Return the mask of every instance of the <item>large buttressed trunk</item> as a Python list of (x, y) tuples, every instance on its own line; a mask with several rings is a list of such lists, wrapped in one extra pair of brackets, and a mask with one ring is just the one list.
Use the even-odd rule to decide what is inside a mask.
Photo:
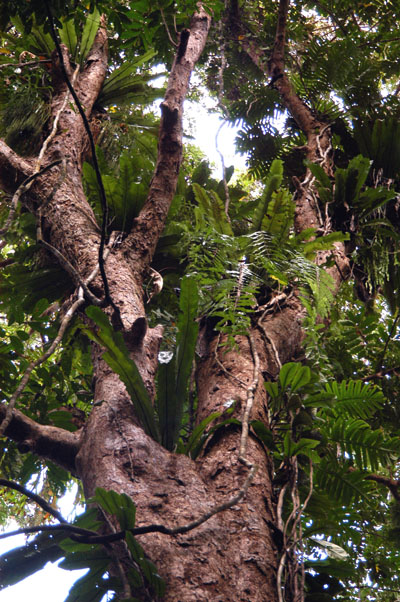
[[(1, 405), (4, 434), (18, 441), (21, 449), (52, 459), (81, 479), (86, 497), (92, 497), (97, 487), (129, 495), (137, 506), (137, 526), (159, 524), (172, 528), (198, 519), (237, 494), (247, 479), (250, 468), (239, 461), (240, 428), (229, 430), (213, 442), (197, 461), (169, 452), (148, 436), (141, 428), (125, 386), (101, 358), (102, 352), (95, 343), (93, 347), (94, 407), (83, 429), (71, 434), (54, 427), (45, 427), (33, 422), (16, 409), (11, 414)], [(150, 533), (139, 538), (149, 558), (153, 560), (166, 583), (166, 600), (195, 600), (228, 599), (260, 601), (277, 599), (276, 575), (279, 558), (269, 525), (276, 521), (276, 494), (271, 484), (272, 466), (261, 444), (250, 437), (246, 450), (246, 460), (258, 468), (244, 501), (216, 514), (195, 529), (180, 535)], [(158, 159), (147, 202), (122, 245), (112, 248), (105, 262), (111, 318), (123, 334), (127, 345), (151, 398), (155, 397), (155, 379), (162, 328), (147, 328), (143, 300), (143, 281), (165, 221), (176, 186), (182, 154), (182, 108), (191, 72), (203, 49), (211, 19), (201, 8), (192, 20), (189, 35), (178, 49), (162, 107)], [(102, 234), (84, 194), (82, 182), (82, 162), (87, 153), (87, 133), (80, 114), (66, 100), (68, 92), (59, 54), (55, 50), (51, 69), (54, 90), (51, 107), (51, 121), (58, 120), (58, 126), (39, 162), (21, 158), (1, 142), (2, 186), (11, 193), (29, 176), (35, 175), (24, 202), (40, 223), (41, 237), (67, 270), (75, 284), (82, 287), (98, 264), (98, 252)], [(267, 402), (260, 368), (254, 370), (255, 354), (262, 354), (264, 362), (269, 360), (261, 337), (256, 331), (252, 350), (246, 337), (241, 340), (239, 349), (215, 364), (217, 340), (207, 340), (197, 376), (199, 395), (199, 420), (205, 417), (211, 408), (223, 408), (228, 398), (237, 398), (237, 414), (239, 418), (245, 406), (248, 385), (255, 381), (254, 410), (261, 420), (265, 418)], [(103, 22), (84, 67), (75, 74), (66, 47), (61, 46), (64, 67), (89, 122), (107, 70), (107, 35)], [(104, 280), (98, 274), (91, 283), (92, 300), (101, 302)], [(44, 166), (61, 160), (65, 166), (56, 165), (44, 175), (34, 173)], [(135, 594), (146, 600), (148, 594), (140, 588)], [(222, 363), (232, 362), (232, 367), (221, 370)], [(273, 373), (276, 367), (273, 361), (269, 372)]]

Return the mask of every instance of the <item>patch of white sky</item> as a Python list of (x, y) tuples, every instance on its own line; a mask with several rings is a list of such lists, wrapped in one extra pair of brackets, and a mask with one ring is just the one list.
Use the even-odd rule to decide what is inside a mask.
[[(218, 108), (217, 100), (210, 95), (204, 86), (202, 86), (199, 77), (193, 74), (191, 81), (191, 88), (196, 90), (202, 101), (185, 100), (183, 118), (184, 144), (194, 144), (203, 152), (213, 170), (213, 177), (222, 177), (222, 170), (221, 153), (225, 167), (235, 165), (235, 172), (246, 170), (246, 154), (241, 154), (236, 150), (235, 139), (241, 127), (224, 119)], [(166, 86), (166, 77), (162, 75), (153, 81), (152, 86), (157, 87)], [(160, 102), (156, 101), (151, 107), (151, 111), (161, 115)], [(166, 73), (164, 67), (160, 66), (153, 68), (154, 72)]]
[(207, 99), (202, 103), (191, 101), (185, 101), (184, 110), (184, 130), (187, 142), (192, 142), (201, 149), (213, 168), (214, 175), (222, 175), (221, 153), (226, 167), (234, 165), (236, 170), (242, 171), (246, 169), (246, 156), (237, 152), (235, 145), (235, 139), (240, 128), (223, 119), (220, 113), (214, 112), (215, 104), (211, 99)]
[[(29, 600), (32, 602), (64, 602), (73, 583), (79, 578), (87, 572), (87, 569), (81, 570), (67, 571), (58, 567), (56, 563), (48, 562), (42, 570), (38, 571), (20, 582), (1, 591), (0, 592), (0, 602), (15, 602), (18, 600)], [(80, 507), (74, 508), (74, 502), (78, 486), (74, 485), (60, 500), (58, 505), (61, 512), (67, 520), (73, 520), (74, 516), (82, 512), (84, 508)], [(0, 555), (10, 550), (24, 545), (27, 540), (25, 535), (21, 534), (0, 540)], [(5, 532), (19, 529), (19, 526), (13, 521), (6, 526)]]

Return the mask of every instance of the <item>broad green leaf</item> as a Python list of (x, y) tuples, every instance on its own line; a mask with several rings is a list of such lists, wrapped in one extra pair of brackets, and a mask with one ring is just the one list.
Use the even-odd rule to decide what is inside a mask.
[(275, 450), (277, 445), (275, 445), (273, 432), (269, 429), (266, 426), (263, 422), (257, 420), (250, 423), (252, 428), (256, 434), (259, 439), (263, 442), (267, 449)]
[(188, 455), (192, 455), (196, 445), (198, 444), (200, 438), (204, 433), (205, 430), (209, 424), (211, 422), (215, 419), (221, 416), (221, 412), (214, 412), (204, 419), (193, 431), (187, 442), (185, 449), (185, 453)]
[(309, 368), (304, 366), (297, 362), (290, 362), (283, 365), (280, 371), (279, 377), (279, 381), (283, 390), (284, 390), (290, 386), (293, 392), (310, 381), (311, 374)]
[(293, 224), (295, 205), (291, 195), (287, 189), (280, 189), (275, 193), (273, 193), (271, 201), (269, 204), (267, 213), (264, 215), (261, 226), (262, 230), (272, 235), (278, 242), (287, 240), (290, 229)]
[(187, 395), (198, 332), (198, 325), (196, 321), (198, 305), (198, 290), (196, 281), (193, 276), (187, 276), (181, 281), (180, 310), (178, 318), (177, 349), (172, 359), (167, 364), (160, 364), (158, 375), (157, 407), (163, 445), (170, 450), (174, 449), (181, 426), (183, 407), (187, 400)]
[(360, 154), (352, 159), (346, 169), (338, 168), (335, 173), (335, 201), (339, 203), (344, 203), (352, 207), (357, 202), (359, 195), (369, 173), (371, 165), (371, 161)]
[(313, 439), (303, 438), (296, 442), (292, 445), (291, 455), (297, 455), (301, 453), (305, 453), (307, 450), (311, 450), (318, 446), (320, 443), (320, 441)]
[(329, 177), (324, 170), (321, 165), (312, 162), (308, 160), (305, 160), (304, 163), (310, 170), (311, 172), (322, 186), (324, 188), (332, 190), (332, 183)]
[(100, 505), (105, 511), (112, 515), (116, 516), (120, 524), (121, 530), (133, 529), (135, 525), (136, 506), (135, 505), (130, 497), (124, 493), (120, 494), (114, 491), (108, 491), (102, 488), (98, 487), (95, 492), (94, 501)]
[(110, 559), (106, 552), (100, 546), (96, 546), (95, 549), (68, 553), (64, 559), (59, 564), (60, 568), (67, 570), (75, 570), (87, 567), (96, 569), (101, 566), (106, 568), (110, 560)]
[(74, 19), (69, 19), (67, 20), (63, 20), (63, 26), (59, 29), (59, 33), (60, 37), (62, 43), (66, 45), (70, 53), (73, 60), (75, 60), (77, 51), (77, 36), (75, 26)]
[[(70, 590), (65, 602), (100, 602), (106, 593), (108, 589), (107, 585), (103, 583), (102, 575), (107, 571), (108, 564), (99, 564), (97, 567), (93, 567), (88, 573), (76, 581)], [(99, 587), (100, 584), (104, 587)]]
[(214, 191), (210, 191), (210, 195), (200, 186), (197, 183), (193, 182), (192, 187), (196, 200), (203, 215), (207, 216), (209, 222), (215, 229), (218, 233), (233, 236), (232, 228), (225, 213), (223, 202)]
[[(133, 559), (139, 566), (143, 575), (147, 581), (154, 589), (157, 597), (162, 597), (165, 592), (165, 583), (158, 573), (157, 567), (148, 559), (146, 557), (143, 549), (130, 532), (127, 532), (126, 539), (127, 544)], [(137, 579), (136, 575), (130, 575), (135, 580)]]
[(87, 316), (94, 321), (99, 329), (97, 334), (91, 329), (87, 328), (83, 329), (88, 336), (102, 346), (106, 347), (107, 351), (103, 354), (103, 358), (114, 371), (118, 374), (125, 385), (130, 396), (141, 424), (147, 434), (157, 441), (159, 440), (158, 429), (155, 420), (154, 410), (147, 391), (134, 361), (129, 357), (129, 353), (122, 336), (121, 332), (115, 332), (106, 316), (99, 307), (91, 306), (86, 309)]
[(253, 231), (257, 231), (261, 230), (262, 222), (272, 198), (272, 194), (278, 190), (281, 185), (283, 176), (283, 162), (277, 159), (272, 162), (270, 170), (266, 180), (264, 190), (254, 211), (252, 221)]
[(299, 370), (293, 376), (291, 383), (290, 382), (291, 391), (294, 392), (309, 383), (311, 378), (311, 369), (307, 366), (301, 366)]
[(198, 309), (199, 296), (197, 283), (194, 276), (187, 276), (181, 281), (180, 310), (178, 319), (176, 374), (176, 394), (177, 402), (181, 408), (178, 412), (177, 427), (179, 426), (183, 404), (186, 400), (193, 361), (199, 326), (196, 320)]
[(81, 66), (83, 64), (92, 46), (100, 24), (100, 13), (96, 7), (92, 13), (88, 14), (85, 25), (83, 30), (81, 39), (79, 57)]
[(275, 400), (279, 398), (279, 392), (278, 383), (276, 382), (270, 382), (268, 381), (264, 383), (264, 386), (267, 392), (271, 398)]

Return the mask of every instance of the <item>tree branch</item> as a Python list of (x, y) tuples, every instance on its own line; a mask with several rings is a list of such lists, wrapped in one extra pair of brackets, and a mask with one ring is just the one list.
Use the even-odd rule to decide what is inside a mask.
[(107, 235), (108, 219), (108, 206), (104, 187), (97, 158), (94, 140), (90, 127), (88, 119), (77, 94), (69, 78), (64, 62), (63, 54), (58, 39), (49, 5), (47, 0), (45, 0), (45, 4), (49, 22), (51, 34), (55, 44), (60, 63), (62, 75), (73, 98), (80, 114), (88, 137), (94, 169), (99, 188), (100, 198), (102, 209), (102, 217), (101, 236), (98, 255), (98, 260), (100, 272), (104, 287), (104, 294), (106, 302), (111, 305), (115, 313), (116, 318), (122, 327), (120, 311), (111, 298), (108, 282), (105, 270), (103, 258)]
[(14, 194), (17, 189), (22, 182), (32, 175), (34, 168), (33, 161), (25, 158), (22, 158), (9, 147), (4, 141), (0, 139), (0, 186), (3, 191)]
[(49, 170), (53, 167), (58, 165), (63, 161), (59, 160), (56, 160), (35, 173), (24, 180), (19, 186), (13, 196), (9, 213), (4, 225), (0, 230), (0, 236), (6, 234), (13, 221), (18, 204), (23, 194), (28, 191), (33, 180), (43, 174)]
[(399, 490), (400, 484), (400, 480), (395, 480), (390, 478), (375, 474), (370, 474), (365, 477), (366, 480), (371, 480), (387, 487), (390, 491), (395, 499), (400, 503), (400, 494)]
[[(164, 227), (170, 204), (175, 193), (182, 157), (182, 140), (183, 130), (182, 125), (183, 103), (188, 91), (191, 73), (204, 48), (211, 22), (211, 17), (202, 7), (199, 2), (199, 11), (193, 15), (185, 49), (178, 48), (169, 78), (166, 93), (161, 106), (162, 115), (160, 127), (157, 161), (146, 202), (134, 224), (131, 232), (122, 246), (121, 251), (130, 253), (132, 264), (139, 263), (143, 271), (150, 263), (161, 233)], [(179, 56), (179, 50), (183, 51), (183, 55)]]
[(72, 525), (68, 523), (61, 523), (63, 524), (49, 525), (41, 525), (21, 528), (16, 530), (0, 534), (0, 540), (10, 537), (23, 534), (29, 534), (41, 532), (66, 531), (83, 537), (88, 539), (95, 536), (97, 532), (93, 532), (89, 530)]
[[(18, 443), (18, 447), (21, 453), (31, 452), (39, 456), (54, 462), (76, 475), (75, 458), (79, 450), (81, 433), (79, 431), (72, 433), (61, 428), (48, 425), (42, 425), (26, 416), (21, 412), (14, 409), (10, 422), (4, 433), (4, 435), (12, 439)], [(0, 420), (4, 420), (7, 410), (7, 404), (2, 403), (0, 406)]]
[[(77, 298), (71, 305), (65, 314), (61, 322), (58, 332), (56, 336), (45, 353), (29, 364), (24, 373), (17, 388), (11, 397), (8, 404), (5, 417), (0, 424), (0, 436), (4, 433), (10, 423), (15, 405), (20, 395), (25, 388), (29, 380), (32, 371), (39, 366), (52, 355), (60, 343), (70, 322), (77, 311), (85, 302), (84, 291), (88, 291), (90, 294), (89, 298), (92, 299), (93, 295), (90, 292), (87, 286), (96, 276), (99, 268), (98, 264), (87, 279), (78, 287)], [(114, 236), (112, 236), (105, 253), (104, 260), (105, 262), (114, 242)], [(57, 249), (49, 245), (53, 251), (61, 255)], [(62, 263), (67, 260), (63, 259)]]
[(275, 87), (278, 91), (284, 104), (307, 137), (313, 134), (321, 125), (313, 115), (310, 109), (294, 92), (285, 72), (284, 52), (286, 41), (286, 28), (287, 18), (290, 0), (280, 0), (279, 4), (277, 25), (274, 45), (272, 53), (268, 60), (263, 50), (260, 50), (258, 46), (250, 40), (241, 20), (238, 3), (234, 2), (232, 8), (236, 32), (241, 34), (241, 45), (257, 67), (265, 73), (271, 78), (270, 85)]
[(59, 511), (56, 510), (42, 497), (33, 492), (32, 492), (16, 482), (4, 479), (0, 479), (0, 486), (1, 486), (13, 489), (21, 493), (39, 505), (46, 512), (57, 518), (62, 524), (67, 522)]
[(399, 375), (395, 372), (400, 370), (400, 365), (396, 365), (396, 366), (382, 370), (380, 370), (374, 374), (370, 374), (361, 378), (362, 382), (368, 381), (373, 379), (382, 378), (386, 375), (391, 373), (395, 373), (397, 377)]

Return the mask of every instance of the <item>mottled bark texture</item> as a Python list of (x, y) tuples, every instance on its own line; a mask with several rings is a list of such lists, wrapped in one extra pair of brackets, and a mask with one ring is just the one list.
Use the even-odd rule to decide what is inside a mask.
[[(16, 410), (5, 434), (21, 443), (21, 448), (53, 460), (80, 477), (87, 497), (99, 487), (130, 495), (137, 506), (137, 526), (160, 522), (170, 527), (186, 524), (236, 494), (246, 479), (249, 469), (239, 462), (240, 428), (232, 424), (218, 431), (196, 461), (167, 451), (146, 435), (139, 425), (132, 404), (122, 383), (101, 358), (101, 350), (93, 346), (95, 392), (93, 409), (83, 430), (73, 434), (35, 423)], [(173, 536), (157, 533), (142, 535), (139, 540), (167, 583), (166, 601), (212, 601), (275, 602), (278, 598), (276, 577), (281, 554), (276, 538), (279, 486), (274, 486), (272, 464), (267, 451), (250, 433), (245, 456), (258, 470), (244, 500), (229, 510), (219, 513), (199, 527), (183, 535)], [(182, 108), (191, 72), (203, 49), (210, 24), (210, 16), (199, 8), (174, 61), (162, 110), (158, 158), (147, 201), (128, 236), (120, 247), (112, 250), (105, 266), (111, 298), (120, 311), (124, 337), (150, 394), (154, 398), (158, 348), (162, 333), (160, 328), (141, 330), (144, 336), (137, 337), (137, 324), (145, 325), (142, 282), (162, 230), (176, 186), (182, 155)], [(254, 382), (254, 352), (260, 361), (250, 419), (260, 419), (268, 425), (268, 399), (262, 382), (276, 378), (282, 364), (299, 357), (301, 351), (303, 310), (297, 296), (292, 295), (274, 308), (255, 317), (249, 337), (237, 337), (237, 347), (226, 352), (215, 333), (203, 332), (202, 352), (196, 376), (199, 398), (198, 421), (235, 400), (235, 417), (242, 418), (250, 383)], [(97, 264), (100, 232), (83, 191), (81, 175), (82, 157), (87, 151), (87, 136), (80, 115), (67, 105), (61, 116), (58, 130), (41, 163), (45, 165), (59, 158), (67, 159), (66, 176), (43, 212), (43, 238), (59, 250), (84, 280)], [(330, 128), (315, 120), (290, 88), (283, 62), (287, 0), (282, 0), (280, 8), (275, 50), (269, 63), (251, 43), (243, 45), (253, 59), (275, 82), (283, 101), (308, 136), (307, 156), (330, 170)], [(85, 66), (74, 81), (76, 91), (89, 119), (105, 76), (107, 65), (107, 36), (101, 28)], [(21, 158), (0, 141), (1, 186), (12, 193), (24, 179), (33, 173), (35, 160)], [(298, 184), (296, 230), (321, 226), (307, 173), (305, 182)], [(35, 214), (51, 192), (58, 175), (58, 167), (36, 179), (24, 201)], [(62, 105), (67, 90), (55, 54), (52, 69), (55, 88), (52, 101), (52, 117)], [(103, 281), (97, 276), (92, 288), (96, 295), (103, 296)], [(241, 28), (238, 9), (232, 17), (235, 27)], [(63, 53), (69, 76), (72, 72), (65, 47)], [(0, 407), (0, 418), (6, 412)]]

